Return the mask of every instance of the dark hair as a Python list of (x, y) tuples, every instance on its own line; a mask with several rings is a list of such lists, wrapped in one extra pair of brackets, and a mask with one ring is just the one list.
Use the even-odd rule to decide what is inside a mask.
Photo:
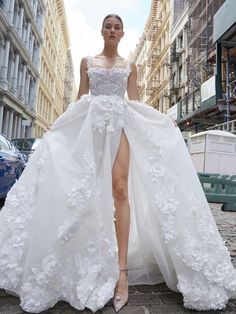
[(119, 18), (121, 17), (115, 14), (111, 14), (107, 15), (104, 19), (102, 25), (102, 27), (103, 29), (106, 19), (111, 18), (115, 18), (119, 20), (121, 24), (123, 30), (123, 22), (121, 18)]

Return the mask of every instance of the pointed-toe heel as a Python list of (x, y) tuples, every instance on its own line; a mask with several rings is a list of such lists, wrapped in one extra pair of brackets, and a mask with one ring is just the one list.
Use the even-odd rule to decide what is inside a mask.
[(122, 297), (117, 294), (115, 294), (113, 300), (113, 305), (116, 312), (119, 312), (128, 302), (128, 295), (124, 297)]
[[(124, 296), (120, 296), (116, 291), (113, 298), (113, 306), (116, 312), (116, 313), (120, 311), (128, 302), (128, 293)], [(121, 272), (128, 272), (128, 269), (120, 269)]]

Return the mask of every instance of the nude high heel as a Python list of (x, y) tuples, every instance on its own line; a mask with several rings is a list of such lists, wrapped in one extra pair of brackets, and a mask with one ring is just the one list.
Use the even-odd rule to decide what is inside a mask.
[[(122, 297), (115, 291), (115, 293), (113, 299), (113, 305), (116, 312), (119, 312), (128, 302), (128, 292), (127, 295)], [(128, 272), (128, 269), (120, 269), (120, 272)]]

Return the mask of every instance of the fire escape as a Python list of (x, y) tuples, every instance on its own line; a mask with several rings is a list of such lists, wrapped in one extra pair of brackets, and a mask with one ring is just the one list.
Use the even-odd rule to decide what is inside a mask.
[(158, 34), (158, 30), (160, 23), (160, 22), (157, 18), (161, 3), (161, 1), (159, 0), (154, 0), (152, 5), (153, 5), (152, 9), (151, 10), (152, 14), (149, 28), (147, 31), (147, 39), (149, 42), (150, 49), (149, 50), (147, 59), (148, 75), (148, 79), (146, 91), (146, 94), (148, 97), (147, 103), (151, 103), (156, 89), (157, 89), (160, 84), (160, 82), (154, 74), (155, 64), (158, 57), (160, 53), (156, 46), (155, 47), (156, 39), (156, 38)]

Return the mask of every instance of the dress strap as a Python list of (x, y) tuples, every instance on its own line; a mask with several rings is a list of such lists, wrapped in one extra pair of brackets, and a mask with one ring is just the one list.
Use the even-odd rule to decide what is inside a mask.
[(87, 56), (86, 58), (87, 68), (89, 70), (91, 66), (91, 56)]

